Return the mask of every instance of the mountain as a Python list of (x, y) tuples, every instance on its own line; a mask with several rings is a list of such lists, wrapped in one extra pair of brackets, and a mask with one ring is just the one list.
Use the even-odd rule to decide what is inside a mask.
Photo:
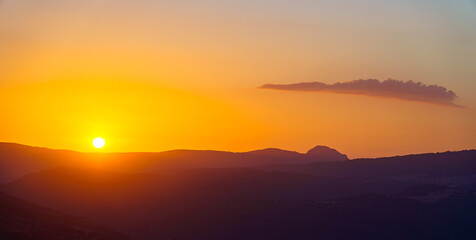
[(468, 239), (475, 233), (466, 222), (476, 221), (475, 196), (476, 190), (476, 151), (465, 151), (415, 155), (378, 159), (362, 159), (350, 161), (258, 166), (251, 168), (202, 168), (185, 170), (168, 175), (129, 173), (90, 169), (61, 167), (33, 173), (1, 186), (3, 191), (60, 211), (80, 216), (112, 227), (139, 240), (164, 239), (216, 240), (225, 238), (230, 239), (288, 239), (348, 239), (356, 236), (361, 239)]
[(79, 217), (64, 214), (57, 211), (42, 207), (24, 200), (20, 199), (4, 193), (0, 191), (0, 238), (11, 240), (42, 240), (65, 239), (88, 240), (92, 239), (103, 240), (127, 240), (128, 238), (102, 225), (91, 223)]
[(326, 148), (313, 149), (310, 153), (304, 154), (278, 149), (268, 149), (239, 153), (220, 151), (186, 150), (176, 150), (154, 153), (83, 153), (65, 150), (57, 150), (34, 147), (10, 143), (0, 143), (0, 182), (7, 182), (32, 172), (58, 167), (71, 167), (104, 169), (113, 171), (124, 172), (149, 173), (171, 174), (183, 170), (197, 168), (218, 168), (241, 167), (250, 167), (269, 164), (298, 164), (324, 161), (347, 160), (346, 155), (340, 155), (337, 151)]
[(463, 151), (436, 153), (431, 153), (390, 157), (367, 159), (356, 159), (344, 162), (330, 162), (310, 163), (297, 165), (285, 164), (276, 164), (260, 167), (258, 168), (265, 170), (296, 172), (324, 176), (355, 178), (384, 178), (401, 177), (414, 178), (419, 176), (440, 177), (444, 177), (467, 176), (476, 174), (476, 150), (467, 150)]
[[(59, 151), (69, 161), (79, 166), (57, 167), (32, 172), (0, 186), (2, 191), (41, 205), (112, 227), (138, 240), (169, 239), (202, 240), (287, 239), (473, 239), (476, 232), (472, 224), (476, 219), (476, 150), (439, 153), (433, 153), (373, 159), (357, 159), (349, 161), (337, 161), (345, 158), (339, 153), (325, 147), (317, 147), (305, 154), (275, 149), (266, 149), (244, 153), (180, 150), (156, 153), (102, 154), (84, 154), (66, 151)], [(25, 165), (37, 158), (48, 162), (57, 150), (35, 149), (39, 152), (22, 150), (25, 156), (29, 154), (33, 160), (25, 159)], [(247, 163), (243, 168), (237, 160)], [(313, 157), (322, 161), (307, 161)], [(335, 161), (324, 161), (332, 156)]]
[(0, 143), (0, 182), (4, 182), (12, 180), (32, 172), (38, 171), (63, 165), (74, 166), (80, 166), (84, 165), (84, 159), (80, 153), (66, 150), (53, 150), (44, 148), (34, 147), (11, 143)]
[(347, 156), (344, 154), (339, 153), (337, 150), (324, 146), (316, 146), (308, 151), (305, 155), (311, 158), (315, 158), (322, 159), (328, 161), (342, 161), (349, 160)]
[(336, 179), (305, 174), (284, 172), (270, 172), (247, 168), (213, 169), (194, 169), (167, 176), (158, 176), (154, 174), (125, 174), (93, 169), (57, 168), (31, 174), (2, 186), (2, 190), (37, 203), (114, 227), (138, 240), (167, 239), (208, 240), (273, 239), (472, 239), (476, 231), (470, 224), (476, 220), (476, 201), (474, 188), (452, 193), (442, 200), (428, 203), (417, 198), (422, 192), (447, 191), (439, 188), (405, 190), (419, 185), (403, 185), (392, 194), (384, 193), (378, 187), (388, 188), (399, 183), (382, 181), (376, 178), (369, 182), (356, 179)]
[(196, 234), (208, 237), (217, 226), (210, 225), (197, 232), (191, 231), (202, 217), (217, 224), (230, 217), (227, 221), (231, 221), (236, 211), (235, 207), (245, 207), (256, 202), (299, 201), (303, 199), (320, 200), (364, 194), (375, 191), (373, 184), (358, 183), (354, 181), (318, 177), (305, 174), (280, 172), (268, 172), (248, 168), (202, 169), (187, 170), (179, 173), (166, 176), (151, 174), (127, 174), (94, 169), (66, 168), (56, 168), (30, 174), (2, 186), (2, 190), (15, 195), (64, 212), (77, 215), (120, 229), (136, 239), (150, 239), (179, 237), (185, 239), (197, 239)]

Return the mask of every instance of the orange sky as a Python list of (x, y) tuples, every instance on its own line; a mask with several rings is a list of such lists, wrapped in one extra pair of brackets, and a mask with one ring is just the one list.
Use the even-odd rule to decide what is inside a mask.
[[(157, 151), (181, 148), (244, 151), (268, 147), (276, 147), (303, 152), (315, 145), (325, 145), (336, 148), (352, 157), (378, 156), (474, 148), (476, 144), (476, 97), (475, 93), (476, 31), (467, 23), (474, 20), (474, 9), (459, 3), (439, 3), (429, 6), (406, 2), (396, 7), (367, 0), (378, 10), (373, 16), (366, 7), (336, 4), (324, 0), (319, 7), (305, 1), (298, 1), (291, 6), (269, 1), (214, 4), (210, 2), (164, 3), (113, 1), (66, 3), (51, 0), (41, 3), (25, 0), (21, 1), (4, 1), (0, 6), (0, 126), (0, 141), (93, 152), (91, 140), (99, 136), (106, 139), (107, 144), (103, 151)], [(432, 104), (364, 96), (327, 93), (286, 92), (258, 89), (262, 84), (318, 81), (330, 84), (361, 78), (412, 80), (446, 87), (458, 95), (457, 103), (467, 108), (446, 107)], [(408, 17), (397, 19), (403, 12)]]

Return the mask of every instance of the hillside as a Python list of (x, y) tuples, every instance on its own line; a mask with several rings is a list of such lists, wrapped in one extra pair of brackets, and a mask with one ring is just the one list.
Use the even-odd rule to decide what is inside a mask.
[(1, 192), (0, 193), (0, 238), (11, 240), (48, 240), (61, 239), (88, 240), (92, 239), (101, 240), (127, 240), (128, 238), (102, 225), (90, 223), (82, 218), (64, 214), (57, 211), (42, 207)]
[[(302, 156), (322, 153), (328, 159), (332, 156), (342, 156), (331, 148), (318, 147), (305, 154), (275, 149), (267, 149), (244, 153), (178, 150), (160, 153), (101, 154), (86, 154), (64, 151), (59, 152), (81, 166), (55, 167), (30, 173), (0, 186), (3, 191), (35, 203), (112, 227), (138, 240), (169, 239), (202, 240), (287, 239), (471, 239), (476, 233), (470, 223), (476, 221), (476, 150), (423, 154), (374, 159), (360, 159), (344, 161), (307, 162)], [(157, 174), (166, 168), (157, 163), (169, 163), (179, 165), (192, 161), (189, 167)], [(39, 151), (24, 163), (32, 160), (57, 154), (57, 150), (35, 149)], [(137, 157), (138, 167), (127, 169), (124, 163), (132, 160), (131, 155)], [(81, 164), (79, 156), (85, 157), (87, 164), (92, 162), (86, 157), (96, 157), (95, 166)], [(247, 167), (234, 167), (241, 156), (254, 164), (243, 164)], [(22, 149), (23, 154), (31, 154), (35, 152)]]
[(297, 164), (327, 161), (339, 161), (348, 160), (346, 156), (335, 151), (329, 154), (329, 148), (322, 147), (323, 152), (317, 151), (312, 151), (312, 154), (303, 154), (295, 152), (278, 149), (268, 149), (239, 153), (221, 151), (199, 150), (176, 150), (153, 153), (83, 153), (65, 150), (56, 150), (44, 148), (34, 147), (10, 143), (0, 143), (0, 183), (13, 180), (30, 173), (57, 167), (69, 167), (94, 168), (122, 172), (151, 173), (169, 174), (188, 169), (199, 168), (218, 168), (241, 167), (249, 167), (270, 164)]
[(339, 162), (330, 162), (295, 165), (269, 165), (253, 168), (227, 168), (191, 169), (168, 175), (124, 173), (94, 169), (70, 168), (56, 168), (30, 174), (1, 186), (4, 191), (61, 211), (81, 216), (113, 227), (139, 240), (170, 238), (197, 240), (242, 239), (287, 239), (349, 239), (357, 234), (364, 239), (419, 239), (429, 237), (433, 239), (470, 239), (475, 233), (467, 223), (476, 221), (475, 195), (476, 191), (475, 151), (462, 151), (397, 157), (382, 159), (367, 159)]

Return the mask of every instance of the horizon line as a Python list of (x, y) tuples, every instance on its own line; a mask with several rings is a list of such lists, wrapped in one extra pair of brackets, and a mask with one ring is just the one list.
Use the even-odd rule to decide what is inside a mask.
[[(202, 151), (218, 152), (238, 154), (243, 153), (249, 153), (259, 151), (272, 149), (277, 150), (288, 152), (292, 152), (304, 155), (307, 153), (303, 153), (295, 151), (272, 147), (239, 152), (221, 150), (203, 149), (173, 149), (161, 151), (144, 151), (118, 152), (96, 151), (86, 152), (69, 149), (55, 148), (50, 147), (29, 145), (20, 143), (12, 142), (4, 142), (0, 141), (0, 145), (3, 144), (8, 144), (21, 146), (26, 147), (44, 149), (58, 151), (67, 151), (76, 153), (89, 154), (145, 154), (162, 153), (176, 151), (197, 151), (204, 152)], [(425, 152), (396, 155), (375, 157), (369, 157), (347, 158), (350, 160), (377, 159), (382, 158), (389, 158), (396, 157), (409, 156), (429, 154), (437, 154), (451, 152), (476, 151), (476, 148), (469, 148), (471, 149), (453, 150), (449, 150), (433, 152)], [(330, 148), (336, 150), (340, 153), (346, 155), (346, 154), (341, 152), (334, 148), (328, 146), (322, 145), (317, 145), (313, 147), (322, 146)]]

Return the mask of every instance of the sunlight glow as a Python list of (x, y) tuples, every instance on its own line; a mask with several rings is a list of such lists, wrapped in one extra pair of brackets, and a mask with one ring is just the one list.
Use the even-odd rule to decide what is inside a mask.
[(105, 140), (103, 138), (97, 137), (99, 138), (95, 138), (92, 143), (94, 147), (99, 149), (100, 148), (104, 147), (105, 145)]

